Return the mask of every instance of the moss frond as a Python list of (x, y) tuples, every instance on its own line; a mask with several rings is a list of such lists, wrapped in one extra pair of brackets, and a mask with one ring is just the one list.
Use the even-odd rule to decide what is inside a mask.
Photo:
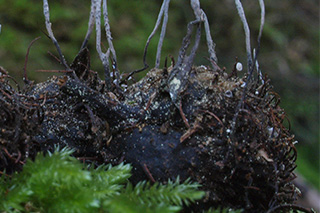
[(170, 181), (165, 185), (157, 183), (150, 185), (150, 183), (142, 182), (133, 187), (128, 181), (132, 167), (128, 164), (121, 164), (117, 166), (103, 165), (95, 169), (92, 167), (88, 169), (84, 169), (82, 164), (75, 158), (71, 156), (73, 150), (66, 148), (60, 149), (56, 147), (56, 151), (47, 155), (39, 154), (34, 161), (28, 160), (23, 171), (10, 177), (3, 175), (0, 178), (0, 211), (11, 212), (28, 212), (32, 211), (43, 212), (96, 212), (100, 211), (113, 213), (118, 212), (154, 212), (158, 213), (177, 212), (182, 209), (182, 205), (188, 205), (192, 202), (203, 197), (204, 193), (198, 190), (199, 184), (193, 183), (188, 180), (180, 184), (179, 177), (175, 182)]
[[(149, 182), (140, 182), (134, 187), (129, 183), (125, 189), (123, 193), (105, 202), (104, 205), (107, 208), (116, 209), (116, 212), (125, 212), (126, 209), (122, 208), (132, 208), (137, 210), (133, 212), (139, 212), (137, 208), (139, 206), (145, 206), (145, 208), (154, 210), (158, 209), (159, 212), (178, 212), (183, 204), (188, 205), (196, 200), (200, 199), (204, 196), (204, 192), (198, 190), (200, 185), (196, 183), (191, 183), (190, 179), (185, 181), (186, 182), (180, 183), (179, 177), (175, 182), (169, 180), (168, 184), (164, 185), (159, 183), (155, 183), (152, 187)], [(118, 205), (119, 203), (123, 203), (123, 207)], [(120, 209), (116, 208), (120, 207)]]

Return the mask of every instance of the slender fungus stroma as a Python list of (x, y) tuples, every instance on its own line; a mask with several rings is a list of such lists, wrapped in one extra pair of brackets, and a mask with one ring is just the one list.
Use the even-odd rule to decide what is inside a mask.
[[(198, 0), (190, 0), (193, 19), (187, 25), (187, 31), (176, 58), (170, 56), (172, 66), (167, 66), (166, 60), (164, 69), (160, 68), (161, 51), (169, 18), (169, 8), (170, 0), (163, 1), (154, 27), (146, 42), (142, 58), (144, 67), (131, 72), (120, 75), (116, 53), (112, 40), (108, 14), (108, 2), (104, 0), (91, 0), (91, 6), (87, 32), (78, 54), (69, 68), (51, 28), (49, 5), (47, 0), (43, 0), (43, 9), (47, 31), (59, 54), (59, 60), (66, 70), (57, 70), (65, 75), (55, 76), (44, 82), (36, 84), (26, 84), (23, 90), (17, 89), (10, 84), (8, 72), (0, 66), (0, 154), (0, 174), (4, 171), (10, 174), (16, 171), (21, 171), (27, 159), (33, 159), (39, 151), (53, 150), (56, 145), (67, 146), (75, 149), (74, 155), (92, 165), (130, 163), (133, 167), (131, 181), (134, 184), (144, 180), (167, 183), (168, 179), (174, 180), (179, 177), (182, 182), (188, 179), (200, 183), (207, 196), (201, 201), (184, 210), (185, 212), (206, 210), (212, 207), (225, 207), (242, 210), (246, 212), (263, 212), (280, 208), (284, 205), (290, 205), (291, 209), (295, 208), (293, 202), (297, 199), (298, 190), (292, 181), (295, 177), (294, 171), (297, 154), (294, 144), (296, 140), (283, 123), (286, 118), (285, 112), (279, 105), (280, 99), (273, 89), (270, 81), (259, 68), (258, 55), (265, 15), (264, 2), (260, 0), (261, 18), (257, 47), (252, 51), (249, 26), (240, 0), (234, 0), (244, 29), (247, 60), (247, 71), (240, 76), (236, 73), (243, 70), (243, 65), (237, 61), (232, 66), (232, 71), (219, 68), (207, 17)], [(128, 80), (134, 78), (134, 74), (148, 68), (146, 57), (149, 44), (162, 23), (155, 62), (155, 68), (150, 69), (144, 78), (133, 84), (128, 84)], [(90, 59), (87, 44), (95, 28), (95, 45), (105, 74), (104, 80), (100, 79), (97, 72), (90, 70)], [(193, 63), (201, 41), (201, 31), (205, 32), (210, 66), (197, 66)], [(102, 53), (101, 42), (101, 21), (103, 21), (108, 50)]]

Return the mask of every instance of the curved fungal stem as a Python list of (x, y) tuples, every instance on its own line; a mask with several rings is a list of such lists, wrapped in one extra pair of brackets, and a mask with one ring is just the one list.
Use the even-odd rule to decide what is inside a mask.
[(148, 49), (149, 44), (151, 40), (155, 34), (159, 27), (162, 19), (163, 18), (162, 28), (161, 31), (160, 38), (158, 44), (156, 60), (155, 65), (156, 68), (159, 68), (160, 64), (161, 52), (162, 47), (164, 38), (165, 36), (168, 19), (168, 12), (170, 0), (164, 0), (160, 9), (156, 23), (153, 30), (149, 36), (146, 43), (144, 50), (143, 59), (144, 68), (138, 70), (134, 73), (141, 71), (142, 71), (149, 67), (149, 66), (146, 61), (146, 57)]
[(259, 64), (257, 58), (259, 53), (261, 41), (262, 34), (264, 26), (265, 18), (265, 9), (264, 0), (259, 0), (259, 4), (261, 9), (261, 16), (260, 27), (258, 36), (257, 41), (257, 47), (258, 48), (254, 49), (254, 53), (253, 58), (254, 56), (254, 64), (258, 73), (259, 79), (260, 77), (261, 82), (263, 82), (261, 70), (259, 68)]
[[(170, 96), (174, 104), (179, 108), (179, 102), (180, 98), (179, 95), (183, 90), (188, 82), (188, 78), (190, 73), (195, 56), (197, 50), (200, 42), (201, 32), (201, 22), (204, 22), (205, 27), (208, 50), (210, 56), (210, 60), (212, 64), (214, 70), (218, 70), (216, 54), (214, 50), (215, 46), (212, 40), (210, 32), (209, 23), (205, 13), (200, 7), (200, 3), (199, 0), (189, 0), (194, 13), (196, 20), (189, 23), (188, 25), (187, 34), (184, 38), (180, 49), (178, 59), (176, 64), (173, 69), (170, 73), (168, 80), (169, 90)], [(193, 25), (198, 25), (196, 33), (195, 43), (191, 51), (189, 56), (186, 56), (186, 51), (190, 44), (190, 41), (193, 28)]]
[[(254, 60), (252, 60), (251, 50), (250, 37), (250, 32), (243, 8), (241, 3), (240, 0), (235, 0), (235, 1), (239, 15), (243, 24), (245, 33), (246, 41), (246, 45), (248, 61), (248, 75), (246, 84), (243, 90), (241, 99), (238, 104), (233, 119), (231, 127), (231, 134), (234, 134), (234, 131), (236, 127), (236, 123), (240, 110), (242, 107), (245, 100), (247, 91), (248, 85), (252, 77), (253, 72), (256, 65), (259, 77), (262, 79), (262, 75), (260, 70), (259, 69), (259, 64), (257, 59), (259, 51), (261, 38), (264, 24), (265, 16), (265, 7), (264, 2), (263, 0), (259, 0), (259, 2), (261, 10), (261, 20), (259, 33), (258, 38), (258, 45), (256, 50), (254, 50)], [(261, 82), (264, 83), (263, 79)]]
[(253, 64), (252, 56), (251, 51), (251, 47), (250, 30), (244, 11), (242, 4), (240, 0), (235, 0), (236, 7), (241, 20), (242, 21), (245, 34), (246, 45), (247, 59), (247, 72), (249, 73)]
[(160, 35), (160, 38), (158, 43), (156, 59), (155, 67), (159, 69), (161, 57), (161, 52), (164, 39), (166, 32), (167, 25), (168, 19), (168, 12), (170, 0), (165, 0), (164, 3), (165, 3), (164, 8), (163, 20), (162, 27)]
[(257, 58), (257, 54), (256, 49), (253, 49), (253, 56), (256, 60), (255, 61), (255, 65), (254, 63), (255, 67), (256, 71), (257, 69), (258, 80), (260, 80), (263, 85), (264, 83), (264, 81), (262, 73), (260, 67), (258, 60), (255, 58)]
[(204, 24), (206, 36), (208, 51), (210, 59), (209, 61), (210, 61), (214, 71), (218, 70), (219, 68), (217, 65), (218, 61), (215, 50), (215, 44), (212, 39), (211, 35), (209, 22), (207, 17), (204, 11), (200, 8), (200, 4), (199, 0), (190, 0), (190, 3), (195, 15), (197, 20), (200, 20), (205, 23)]
[(262, 34), (263, 28), (264, 28), (265, 16), (265, 9), (264, 0), (259, 0), (259, 4), (261, 9), (261, 17), (260, 26), (258, 38), (258, 44), (260, 47), (260, 42)]
[(144, 66), (143, 68), (132, 71), (120, 84), (122, 83), (133, 75), (142, 71), (143, 71), (149, 67), (149, 66), (146, 61), (146, 58), (149, 44), (151, 40), (155, 34), (159, 27), (163, 16), (164, 16), (163, 21), (162, 28), (159, 41), (158, 43), (156, 60), (155, 65), (156, 68), (159, 68), (160, 65), (161, 53), (163, 42), (165, 36), (168, 18), (168, 12), (170, 0), (164, 0), (160, 9), (156, 23), (153, 30), (149, 36), (146, 43), (144, 50), (143, 57), (143, 62)]
[(53, 33), (51, 26), (50, 18), (49, 5), (47, 0), (43, 0), (43, 11), (45, 18), (45, 22), (47, 31), (50, 38), (56, 47), (57, 50), (60, 58), (60, 61), (62, 64), (66, 69), (67, 70), (71, 70), (67, 63), (66, 59), (65, 58), (62, 53), (60, 46), (57, 41)]
[(119, 71), (117, 67), (117, 61), (116, 52), (113, 45), (110, 27), (108, 15), (107, 4), (107, 0), (103, 0), (103, 10), (104, 24), (105, 28), (106, 36), (110, 50), (110, 51), (112, 55), (112, 64), (113, 68), (115, 71), (115, 75), (116, 79), (115, 84), (118, 88), (119, 84), (119, 82), (120, 76)]
[(110, 74), (109, 61), (108, 59), (110, 54), (110, 50), (108, 49), (109, 50), (105, 53), (102, 52), (101, 47), (101, 0), (95, 0), (95, 15), (96, 33), (96, 47), (99, 57), (102, 62), (104, 68), (105, 74), (105, 82), (107, 90), (110, 90), (111, 88), (111, 79)]
[(95, 18), (95, 0), (91, 0), (90, 16), (89, 18), (88, 25), (88, 29), (84, 40), (81, 46), (80, 51), (84, 48), (86, 47), (92, 33), (94, 27), (95, 21), (94, 22)]
[(204, 24), (206, 35), (207, 44), (209, 56), (210, 56), (210, 61), (214, 71), (220, 69), (217, 64), (218, 64), (218, 59), (216, 55), (215, 48), (216, 45), (215, 44), (213, 41), (211, 36), (209, 24), (206, 14), (202, 11), (203, 12), (204, 20)]
[[(200, 42), (201, 34), (201, 27), (200, 20), (196, 20), (188, 23), (187, 33), (183, 40), (179, 53), (178, 60), (170, 74), (168, 78), (168, 82), (169, 92), (171, 99), (177, 108), (179, 108), (180, 94), (184, 89), (188, 81), (189, 76), (195, 56), (197, 50)], [(197, 28), (195, 42), (189, 56), (186, 56), (186, 51), (190, 44), (191, 37), (194, 25), (197, 25)]]

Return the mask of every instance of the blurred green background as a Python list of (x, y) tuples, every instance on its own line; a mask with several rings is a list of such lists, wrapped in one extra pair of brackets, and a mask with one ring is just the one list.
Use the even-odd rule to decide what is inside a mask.
[[(266, 22), (263, 34), (259, 62), (263, 72), (270, 76), (276, 92), (281, 95), (281, 106), (285, 109), (290, 120), (292, 132), (298, 141), (298, 171), (315, 187), (319, 190), (319, 44), (319, 2), (315, 0), (283, 0), (281, 1), (265, 1), (266, 7)], [(37, 82), (43, 81), (53, 74), (34, 72), (37, 70), (64, 69), (46, 52), (49, 51), (57, 55), (52, 43), (42, 32), (46, 32), (42, 10), (42, 2), (37, 0), (0, 0), (0, 22), (2, 29), (0, 36), (0, 65), (21, 82), (26, 51), (30, 42), (38, 36), (42, 37), (31, 49), (28, 66), (28, 77)], [(128, 72), (143, 67), (142, 56), (145, 43), (154, 26), (162, 1), (158, 0), (110, 0), (108, 3), (111, 28), (118, 59), (119, 67), (122, 72)], [(210, 0), (201, 0), (201, 5), (209, 19), (213, 39), (216, 44), (216, 49), (220, 67), (226, 67), (229, 72), (232, 68), (236, 57), (245, 65), (246, 58), (243, 29), (234, 4), (233, 0), (216, 1)], [(86, 32), (90, 6), (90, 1), (68, 0), (49, 1), (53, 30), (67, 60), (70, 64), (78, 51)], [(187, 0), (171, 0), (168, 26), (162, 54), (162, 67), (165, 57), (170, 54), (176, 57), (183, 37), (186, 31), (186, 24), (194, 18)], [(258, 1), (242, 0), (250, 26), (253, 46), (255, 46), (260, 22), (260, 12)], [(96, 53), (93, 35), (89, 44), (91, 55), (92, 69), (98, 71), (103, 76), (101, 63)], [(204, 57), (208, 55), (205, 43), (205, 36), (203, 35), (202, 41), (195, 64), (209, 65), (208, 61)], [(151, 42), (148, 53), (147, 62), (153, 67), (159, 32)]]

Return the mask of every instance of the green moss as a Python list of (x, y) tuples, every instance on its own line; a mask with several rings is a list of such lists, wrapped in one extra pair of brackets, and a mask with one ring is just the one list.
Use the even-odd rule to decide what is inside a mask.
[(53, 153), (49, 153), (45, 156), (40, 153), (34, 161), (29, 160), (21, 173), (15, 174), (10, 178), (4, 175), (0, 179), (0, 211), (13, 212), (28, 212), (32, 211), (49, 212), (98, 212), (98, 210), (105, 212), (161, 212), (165, 213), (170, 212), (176, 212), (182, 209), (182, 205), (187, 205), (200, 199), (204, 196), (204, 192), (198, 190), (200, 185), (189, 181), (180, 184), (179, 177), (176, 182), (169, 181), (167, 185), (157, 184), (151, 185), (146, 182), (139, 183), (134, 187), (127, 181), (130, 176), (131, 166), (122, 164), (112, 167), (111, 165), (101, 166), (95, 169), (92, 167), (85, 169), (81, 163), (75, 158), (70, 156), (74, 151), (64, 148)]

